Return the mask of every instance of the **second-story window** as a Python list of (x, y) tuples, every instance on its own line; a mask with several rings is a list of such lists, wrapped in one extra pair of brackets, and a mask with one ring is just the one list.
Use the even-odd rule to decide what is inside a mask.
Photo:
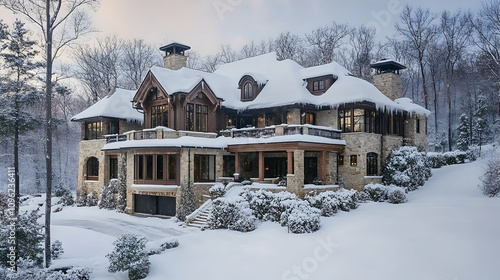
[(308, 124), (315, 125), (315, 120), (316, 118), (314, 113), (303, 112), (301, 116), (301, 124)]
[(250, 82), (246, 82), (244, 86), (243, 98), (244, 100), (248, 99), (252, 99), (253, 97), (253, 87), (251, 83)]
[(168, 106), (169, 105), (165, 104), (164, 105), (152, 106), (151, 109), (151, 127), (153, 128), (159, 126), (169, 127), (168, 126)]
[(313, 91), (317, 91), (324, 90), (325, 87), (324, 80), (317, 80), (319, 81), (314, 81), (313, 84)]
[(103, 133), (102, 122), (100, 121), (97, 121), (93, 122), (89, 122), (85, 123), (85, 140), (89, 140), (98, 139), (102, 138)]
[(208, 131), (208, 107), (209, 106), (196, 104), (196, 121), (195, 119), (196, 125), (196, 131), (200, 131), (204, 132)]
[(186, 107), (186, 130), (190, 131), (194, 131), (194, 104), (188, 103)]

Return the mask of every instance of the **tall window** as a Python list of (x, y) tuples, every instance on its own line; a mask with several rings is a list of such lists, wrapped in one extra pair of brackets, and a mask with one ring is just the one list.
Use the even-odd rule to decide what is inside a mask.
[(110, 119), (108, 123), (108, 127), (107, 134), (119, 134), (119, 120), (115, 119)]
[(194, 131), (194, 104), (190, 103), (188, 103), (186, 107), (186, 130), (190, 131)]
[(420, 133), (420, 119), (417, 118), (416, 121), (416, 133)]
[(176, 179), (176, 155), (172, 154), (159, 154), (155, 155), (135, 155), (134, 162), (135, 168), (135, 174), (134, 176), (135, 180), (143, 180), (148, 182), (140, 182), (143, 183), (151, 183), (153, 184), (158, 183), (167, 183), (164, 181), (172, 181)]
[(90, 157), (87, 161), (87, 167), (86, 169), (87, 173), (86, 180), (91, 180), (96, 181), (98, 180), (99, 172), (99, 162), (97, 158), (95, 157)]
[(367, 156), (367, 176), (374, 176), (378, 175), (378, 155), (375, 153), (368, 153)]
[(196, 131), (200, 131), (204, 132), (208, 131), (208, 107), (209, 106), (196, 104)]
[(110, 179), (117, 179), (118, 177), (118, 158), (114, 157), (112, 158), (110, 158), (109, 165), (109, 173)]
[(352, 132), (352, 117), (351, 119), (352, 114), (352, 110), (350, 109), (346, 110), (339, 110), (339, 129), (343, 131), (344, 132)]
[(215, 156), (213, 155), (195, 155), (194, 158), (194, 178), (195, 182), (214, 182), (215, 180)]
[(226, 177), (233, 177), (233, 176), (235, 172), (235, 156), (223, 156), (223, 176)]
[(165, 104), (164, 105), (152, 106), (151, 109), (151, 127), (153, 128), (159, 126), (169, 127), (168, 126), (168, 106), (169, 105)]
[(94, 122), (86, 122), (85, 125), (85, 140), (89, 140), (98, 139), (102, 138), (103, 133), (102, 130), (102, 122), (100, 121), (96, 121)]
[(253, 97), (253, 88), (252, 83), (248, 82), (244, 84), (243, 99), (252, 99)]
[(354, 113), (353, 117), (354, 129), (353, 131), (356, 132), (364, 132), (365, 125), (364, 124), (364, 109), (354, 109), (353, 113)]

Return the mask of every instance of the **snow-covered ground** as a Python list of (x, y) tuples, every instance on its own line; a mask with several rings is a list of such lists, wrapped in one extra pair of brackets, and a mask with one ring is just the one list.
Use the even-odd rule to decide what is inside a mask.
[(289, 233), (276, 223), (264, 222), (254, 232), (242, 233), (228, 230), (200, 231), (181, 227), (173, 220), (154, 218), (141, 218), (94, 208), (67, 207), (61, 212), (53, 215), (53, 239), (62, 240), (65, 253), (54, 265), (77, 265), (93, 267), (95, 279), (127, 279), (126, 273), (112, 274), (107, 273), (108, 260), (104, 256), (113, 249), (112, 242), (122, 233), (138, 233), (153, 241), (174, 234), (181, 246), (150, 257), (151, 267), (148, 279), (302, 279), (447, 279), (451, 280), (472, 279), (499, 279), (500, 269), (498, 254), (500, 250), (500, 198), (484, 197), (478, 188), (483, 161), (434, 169), (432, 178), (419, 190), (409, 194), (407, 203), (399, 205), (384, 203), (367, 203), (348, 213), (343, 212), (329, 218), (322, 217), (322, 228), (315, 233), (298, 235)]

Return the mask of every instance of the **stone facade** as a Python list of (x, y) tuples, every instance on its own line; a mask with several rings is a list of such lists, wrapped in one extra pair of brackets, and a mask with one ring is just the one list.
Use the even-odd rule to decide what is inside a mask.
[(317, 112), (316, 117), (316, 124), (320, 126), (330, 127), (335, 129), (338, 128), (338, 111), (337, 109), (333, 109), (331, 110), (326, 110)]
[(416, 146), (419, 150), (424, 151), (427, 149), (427, 127), (426, 129), (427, 122), (425, 116), (413, 115), (412, 116), (408, 116), (405, 122), (405, 144), (413, 146)]
[(394, 100), (402, 97), (401, 76), (395, 73), (390, 72), (388, 73), (383, 73), (377, 74), (373, 76), (374, 81), (374, 85), (383, 93), (392, 100)]
[(187, 56), (182, 55), (178, 54), (172, 54), (168, 56), (165, 56), (164, 59), (164, 64), (165, 68), (170, 68), (168, 69), (176, 70), (181, 69), (181, 68), (186, 66), (187, 62)]
[[(105, 156), (104, 152), (100, 150), (106, 145), (106, 139), (98, 139), (96, 140), (91, 140), (81, 141), (79, 145), (79, 157), (78, 180), (78, 186), (77, 190), (79, 193), (83, 193), (87, 194), (91, 192), (95, 192), (98, 196), (100, 193), (100, 191), (105, 182), (106, 171)], [(99, 173), (98, 180), (87, 180), (87, 171), (86, 169), (87, 165), (87, 161), (92, 157), (98, 158), (99, 166)]]

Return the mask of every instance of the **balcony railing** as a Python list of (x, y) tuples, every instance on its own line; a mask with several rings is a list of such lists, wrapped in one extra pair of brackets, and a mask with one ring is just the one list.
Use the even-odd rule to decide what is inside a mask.
[(111, 143), (125, 141), (127, 140), (127, 136), (123, 134), (118, 135), (118, 134), (116, 135), (107, 135), (105, 136), (106, 140), (106, 143)]
[(234, 129), (221, 131), (219, 134), (221, 136), (238, 138), (237, 137), (263, 138), (276, 136), (291, 135), (305, 135), (318, 136), (333, 139), (341, 139), (341, 131), (339, 130), (333, 129), (326, 127), (310, 125), (279, 125), (262, 128), (252, 128)]

